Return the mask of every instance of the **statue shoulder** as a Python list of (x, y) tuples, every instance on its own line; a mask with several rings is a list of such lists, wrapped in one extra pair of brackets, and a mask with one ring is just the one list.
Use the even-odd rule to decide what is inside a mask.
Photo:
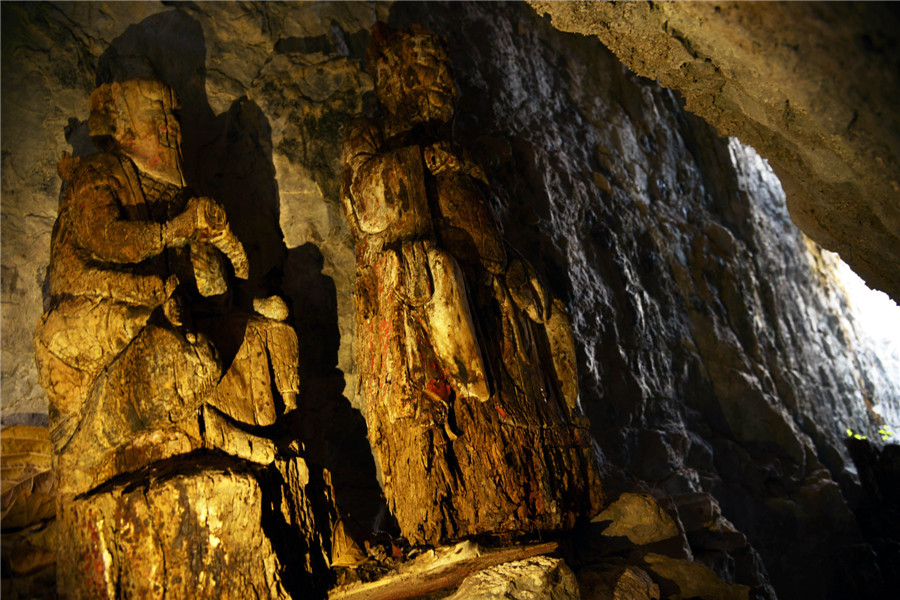
[(382, 126), (380, 120), (361, 117), (357, 117), (347, 122), (344, 129), (344, 141), (349, 139), (361, 136), (376, 137), (382, 137)]
[(113, 154), (105, 152), (101, 152), (82, 157), (73, 156), (68, 152), (64, 151), (57, 165), (57, 169), (60, 176), (65, 182), (71, 182), (75, 177), (91, 171), (110, 172), (114, 172), (123, 171), (119, 158)]
[(65, 151), (57, 166), (58, 171), (60, 176), (67, 185), (76, 189), (87, 187), (108, 186), (115, 188), (123, 188), (128, 184), (125, 172), (120, 160), (116, 155), (103, 152), (84, 157), (73, 157)]
[(377, 120), (362, 118), (357, 118), (348, 122), (345, 126), (342, 147), (345, 162), (353, 156), (362, 153), (370, 153), (378, 149), (383, 143), (384, 136), (381, 124)]

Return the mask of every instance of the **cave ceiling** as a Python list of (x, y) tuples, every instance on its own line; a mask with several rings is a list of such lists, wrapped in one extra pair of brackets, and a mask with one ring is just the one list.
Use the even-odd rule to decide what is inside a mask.
[(900, 143), (899, 88), (897, 75), (900, 71), (900, 12), (893, 3), (795, 2), (765, 3), (731, 2), (528, 2), (538, 13), (548, 15), (559, 30), (596, 36), (638, 75), (659, 81), (662, 85), (679, 91), (685, 100), (687, 109), (709, 121), (723, 135), (738, 137), (766, 157), (785, 186), (791, 218), (808, 236), (840, 256), (872, 286), (900, 300)]

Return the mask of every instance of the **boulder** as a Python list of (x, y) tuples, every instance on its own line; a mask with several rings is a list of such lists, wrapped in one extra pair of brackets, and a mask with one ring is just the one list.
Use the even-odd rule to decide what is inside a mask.
[(478, 572), (466, 578), (455, 594), (448, 600), (581, 600), (578, 584), (574, 574), (562, 559), (545, 556), (539, 556), (523, 560), (505, 563)]
[(680, 532), (675, 522), (658, 504), (649, 494), (623, 493), (619, 498), (603, 511), (591, 520), (595, 523), (601, 523), (609, 521), (610, 525), (603, 531), (602, 535), (608, 537), (615, 537), (624, 536), (632, 543), (636, 545), (645, 545), (665, 540), (677, 536)]

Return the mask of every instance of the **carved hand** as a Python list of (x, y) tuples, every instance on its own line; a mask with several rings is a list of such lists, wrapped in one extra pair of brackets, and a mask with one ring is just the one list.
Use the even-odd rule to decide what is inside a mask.
[(205, 197), (195, 198), (198, 203), (197, 209), (199, 218), (201, 241), (207, 241), (217, 248), (228, 257), (234, 268), (236, 278), (247, 279), (249, 275), (249, 264), (247, 255), (242, 245), (230, 228), (224, 208), (213, 200)]
[(171, 295), (163, 304), (163, 312), (166, 318), (173, 327), (179, 328), (184, 325), (185, 310), (182, 299), (179, 295)]
[(233, 264), (236, 277), (246, 279), (249, 274), (249, 263), (242, 245), (230, 229), (224, 208), (212, 199), (207, 197), (195, 197), (190, 199), (184, 211), (165, 224), (163, 233), (165, 245), (177, 247), (185, 245), (189, 241), (208, 242), (224, 253)]
[(450, 169), (456, 170), (460, 170), (460, 161), (458, 157), (452, 153), (449, 143), (443, 141), (439, 141), (424, 149), (424, 157), (426, 165), (430, 172), (435, 175)]
[(173, 295), (180, 282), (176, 274), (171, 274), (167, 279), (165, 283), (165, 287), (164, 292), (166, 300)]
[(184, 211), (166, 224), (166, 245), (180, 246), (185, 244), (188, 240), (207, 241), (223, 233), (227, 225), (227, 219), (224, 208), (210, 198), (204, 197), (193, 197), (189, 201)]
[(198, 198), (192, 198), (188, 203), (184, 211), (163, 225), (163, 238), (164, 244), (168, 247), (182, 247), (192, 239), (200, 239), (197, 235), (200, 224), (200, 216), (197, 210), (200, 208)]
[(487, 185), (490, 185), (487, 179), (481, 168), (466, 158), (458, 155), (453, 152), (449, 143), (444, 141), (440, 141), (424, 149), (423, 153), (426, 166), (432, 174), (437, 175), (443, 172), (448, 171), (459, 172), (481, 181)]

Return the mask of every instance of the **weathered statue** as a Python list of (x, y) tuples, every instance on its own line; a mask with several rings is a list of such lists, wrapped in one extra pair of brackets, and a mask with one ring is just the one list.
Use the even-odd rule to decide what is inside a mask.
[[(323, 506), (331, 504), (327, 473), (313, 472), (296, 452), (298, 444), (278, 444), (271, 431), (280, 414), (297, 406), (299, 346), (283, 300), (275, 296), (254, 301), (255, 313), (230, 309), (229, 273), (247, 278), (247, 256), (230, 229), (224, 209), (212, 199), (193, 196), (183, 183), (176, 95), (166, 85), (146, 79), (101, 85), (91, 96), (90, 132), (104, 152), (80, 159), (64, 156), (58, 168), (65, 183), (53, 235), (48, 278), (52, 302), (34, 334), (40, 377), (50, 402), (51, 431), (60, 493), (58, 510), (60, 533), (58, 578), (60, 593), (71, 598), (155, 598), (159, 597), (288, 598), (291, 590), (304, 588), (316, 566), (327, 563), (328, 535), (319, 536), (316, 526), (330, 534), (332, 511), (317, 525), (308, 495)], [(292, 561), (292, 574), (281, 571), (286, 556)]]
[(371, 444), (381, 468), (386, 496), (403, 532), (411, 541), (432, 543), (477, 534), (512, 534), (571, 526), (577, 516), (599, 510), (601, 500), (599, 480), (586, 420), (578, 405), (574, 344), (563, 304), (550, 293), (530, 264), (505, 245), (485, 199), (486, 177), (449, 138), (457, 94), (442, 41), (419, 26), (397, 32), (379, 23), (373, 31), (370, 61), (383, 118), (351, 122), (345, 134), (343, 205), (357, 244), (357, 361)]

